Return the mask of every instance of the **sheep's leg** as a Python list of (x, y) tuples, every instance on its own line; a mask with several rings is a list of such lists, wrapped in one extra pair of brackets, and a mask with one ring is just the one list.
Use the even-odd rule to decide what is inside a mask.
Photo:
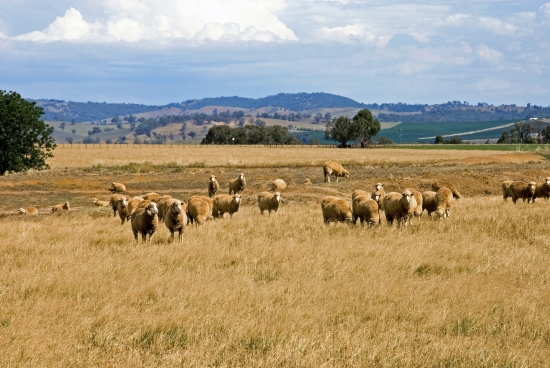
[(178, 239), (180, 243), (183, 243), (183, 228), (180, 228), (179, 230)]

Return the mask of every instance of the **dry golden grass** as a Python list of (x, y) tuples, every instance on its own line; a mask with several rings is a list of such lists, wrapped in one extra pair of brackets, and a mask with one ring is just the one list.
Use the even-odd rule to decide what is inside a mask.
[[(508, 154), (497, 164), (475, 164), (486, 152), (458, 151), (331, 150), (307, 148), (262, 149), (254, 147), (156, 148), (93, 150), (56, 149), (54, 171), (0, 177), (1, 211), (13, 211), (21, 206), (36, 205), (43, 212), (37, 216), (2, 216), (0, 226), (0, 366), (170, 366), (309, 367), (332, 366), (503, 367), (546, 366), (550, 352), (550, 241), (547, 217), (549, 203), (538, 199), (535, 204), (503, 202), (498, 195), (502, 179), (530, 180), (548, 176), (550, 162), (508, 163), (527, 156)], [(240, 211), (228, 218), (185, 229), (184, 244), (169, 243), (169, 232), (162, 223), (151, 244), (135, 244), (129, 224), (121, 225), (110, 209), (94, 207), (91, 198), (108, 199), (110, 181), (125, 182), (131, 195), (154, 191), (184, 199), (193, 194), (205, 194), (208, 177), (215, 172), (224, 193), (228, 182), (240, 169), (250, 165), (245, 171), (248, 182)], [(350, 196), (353, 189), (368, 189), (381, 180), (389, 191), (410, 187), (427, 190), (435, 178), (446, 178), (457, 184), (465, 199), (453, 203), (450, 220), (433, 221), (423, 217), (404, 230), (384, 225), (371, 229), (339, 224), (323, 225), (319, 202), (324, 195)], [(255, 197), (277, 176), (289, 183), (278, 216), (260, 216)], [(324, 184), (319, 164), (329, 159), (352, 163), (352, 177), (337, 183)], [(49, 206), (67, 200), (79, 210), (52, 215)], [(163, 171), (169, 161), (180, 162), (185, 168)], [(303, 186), (304, 177), (311, 178), (313, 185)], [(359, 164), (379, 160), (375, 167)], [(108, 168), (89, 168), (100, 163)], [(468, 165), (455, 163), (473, 159)]]
[(169, 232), (162, 225), (151, 244), (135, 244), (129, 226), (120, 224), (105, 208), (93, 208), (57, 215), (3, 218), (0, 230), (2, 259), (0, 270), (0, 333), (1, 366), (255, 366), (259, 367), (384, 366), (546, 366), (550, 344), (550, 264), (547, 219), (548, 203), (522, 204), (503, 203), (499, 197), (469, 198), (455, 204), (450, 221), (417, 220), (408, 229), (387, 228), (370, 229), (340, 224), (324, 226), (318, 202), (285, 203), (277, 217), (262, 217), (254, 206), (245, 206), (232, 218), (186, 228), (184, 245), (168, 243)]
[(542, 157), (531, 153), (518, 153), (487, 151), (418, 150), (388, 149), (355, 149), (351, 150), (314, 147), (310, 146), (279, 148), (268, 148), (260, 146), (188, 146), (183, 145), (164, 146), (132, 145), (126, 146), (112, 145), (107, 149), (104, 143), (101, 148), (97, 145), (74, 145), (71, 149), (69, 144), (59, 146), (55, 151), (55, 157), (47, 161), (52, 169), (59, 169), (79, 167), (88, 167), (93, 165), (114, 166), (126, 165), (130, 162), (141, 163), (164, 164), (170, 162), (182, 166), (227, 167), (274, 167), (297, 166), (318, 166), (329, 159), (339, 161), (345, 164), (361, 165), (400, 164), (414, 164), (455, 163), (468, 160), (471, 164), (481, 160), (485, 163), (509, 161), (500, 157), (519, 157), (518, 162), (540, 161)]

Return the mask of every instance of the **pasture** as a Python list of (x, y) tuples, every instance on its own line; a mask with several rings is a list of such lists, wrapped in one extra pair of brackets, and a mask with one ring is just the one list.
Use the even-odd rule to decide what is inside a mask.
[[(57, 149), (49, 171), (1, 177), (0, 281), (0, 366), (208, 366), (301, 367), (410, 366), (427, 367), (478, 366), (493, 367), (546, 366), (550, 352), (550, 245), (548, 225), (549, 202), (538, 198), (534, 204), (504, 202), (500, 196), (502, 180), (540, 180), (550, 174), (550, 162), (535, 153), (480, 151), (382, 149), (378, 150), (347, 150), (316, 148), (180, 147)], [(227, 182), (243, 171), (248, 183), (240, 210), (232, 217), (185, 228), (183, 244), (168, 242), (169, 231), (161, 224), (151, 243), (135, 243), (129, 224), (122, 225), (109, 208), (93, 207), (92, 198), (108, 199), (110, 181), (125, 182), (130, 196), (153, 191), (186, 200), (193, 194), (205, 194), (208, 176), (216, 174), (222, 193), (227, 191)], [(464, 199), (454, 202), (449, 220), (414, 219), (411, 226), (399, 229), (382, 224), (378, 229), (340, 224), (323, 225), (319, 201), (328, 194), (349, 198), (354, 189), (371, 189), (376, 182), (384, 182), (386, 191), (398, 191), (410, 186), (424, 192), (434, 180), (444, 178), (456, 184)], [(260, 216), (255, 197), (275, 178), (284, 179), (288, 184), (278, 216)], [(342, 162), (350, 172), (350, 178), (324, 184), (321, 164), (328, 159)], [(51, 205), (70, 200), (73, 211), (50, 215)], [(40, 208), (37, 216), (11, 215), (17, 208), (30, 205)], [(303, 185), (305, 178), (311, 179), (313, 185)]]

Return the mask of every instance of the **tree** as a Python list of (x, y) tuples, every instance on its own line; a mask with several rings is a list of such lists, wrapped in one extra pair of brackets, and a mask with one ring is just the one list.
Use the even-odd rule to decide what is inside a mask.
[(192, 131), (186, 134), (192, 138), (192, 139), (196, 137), (196, 132)]
[(50, 169), (45, 160), (53, 156), (52, 151), (57, 147), (51, 135), (54, 129), (39, 119), (43, 113), (43, 109), (37, 106), (35, 102), (28, 102), (15, 92), (8, 92), (0, 90), (0, 176), (8, 172), (22, 172), (30, 169), (41, 170)]
[(384, 136), (378, 136), (377, 139), (379, 144), (384, 145), (394, 144), (392, 143), (394, 142), (390, 139)]
[(530, 135), (531, 129), (530, 125), (528, 123), (524, 122), (520, 122), (515, 124), (512, 128), (512, 136), (513, 136), (517, 137), (517, 141), (520, 143), (528, 143)]
[(73, 135), (76, 133), (76, 129), (72, 129), (71, 131)]
[(334, 119), (326, 124), (325, 138), (336, 141), (340, 143), (342, 147), (345, 147), (347, 142), (356, 138), (357, 134), (356, 125), (348, 118), (344, 116), (339, 117)]
[(118, 123), (120, 119), (119, 116), (114, 116), (111, 120), (112, 123)]
[(377, 135), (381, 128), (381, 126), (378, 119), (373, 118), (371, 111), (367, 109), (362, 109), (354, 116), (352, 121), (356, 135), (352, 139), (359, 139), (362, 148), (373, 139), (371, 138)]
[(444, 139), (442, 135), (437, 135), (435, 139), (435, 144), (442, 144), (444, 143)]
[(61, 130), (64, 131), (64, 129), (66, 125), (65, 121), (64, 123), (63, 121), (60, 125)]
[(73, 144), (73, 137), (66, 137), (65, 139), (69, 144)]

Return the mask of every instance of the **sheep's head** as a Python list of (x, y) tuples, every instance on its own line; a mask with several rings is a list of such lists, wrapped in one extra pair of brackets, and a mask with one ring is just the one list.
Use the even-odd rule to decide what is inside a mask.
[(124, 207), (126, 207), (128, 204), (128, 202), (126, 198), (124, 197), (123, 197), (119, 199), (118, 202), (119, 203)]
[(94, 204), (98, 202), (98, 199), (97, 198), (93, 198), (93, 202)]
[(22, 214), (27, 214), (27, 211), (23, 208), (19, 208), (17, 211), (17, 213)]
[(149, 216), (153, 216), (157, 214), (158, 214), (158, 210), (157, 206), (155, 202), (152, 202), (148, 204), (146, 208), (146, 211)]
[(244, 180), (244, 173), (240, 173), (239, 178), (240, 180)]
[(273, 196), (273, 199), (274, 197), (276, 201), (279, 202), (281, 201), (281, 193), (279, 192), (275, 192)]
[(216, 180), (214, 175), (213, 174), (210, 178), (211, 183), (212, 182), (215, 182)]
[(69, 208), (69, 202), (66, 202), (64, 203), (62, 208), (68, 210)]
[(347, 178), (349, 178), (349, 171), (344, 169), (343, 172), (343, 176)]
[(413, 196), (412, 192), (409, 190), (405, 190), (402, 194), (402, 199), (408, 204), (410, 204), (411, 200), (411, 199)]
[(537, 182), (532, 181), (528, 183), (528, 188), (529, 192), (533, 194), (535, 193), (536, 183)]
[(383, 189), (383, 184), (381, 183), (376, 183), (375, 185), (376, 191), (379, 191)]
[(436, 211), (436, 214), (439, 219), (444, 218), (448, 217), (447, 216), (447, 214), (445, 210), (441, 208)]
[(550, 177), (548, 177), (544, 179), (545, 181), (546, 186), (549, 187), (550, 187)]
[(377, 191), (371, 194), (373, 195), (370, 197), (374, 200), (378, 203), (379, 203), (381, 196), (381, 192), (379, 191)]
[(241, 199), (241, 195), (237, 194), (233, 195), (233, 201), (237, 204), (239, 204)]
[(177, 200), (171, 204), (172, 209), (177, 213), (182, 212), (182, 206), (181, 201)]

